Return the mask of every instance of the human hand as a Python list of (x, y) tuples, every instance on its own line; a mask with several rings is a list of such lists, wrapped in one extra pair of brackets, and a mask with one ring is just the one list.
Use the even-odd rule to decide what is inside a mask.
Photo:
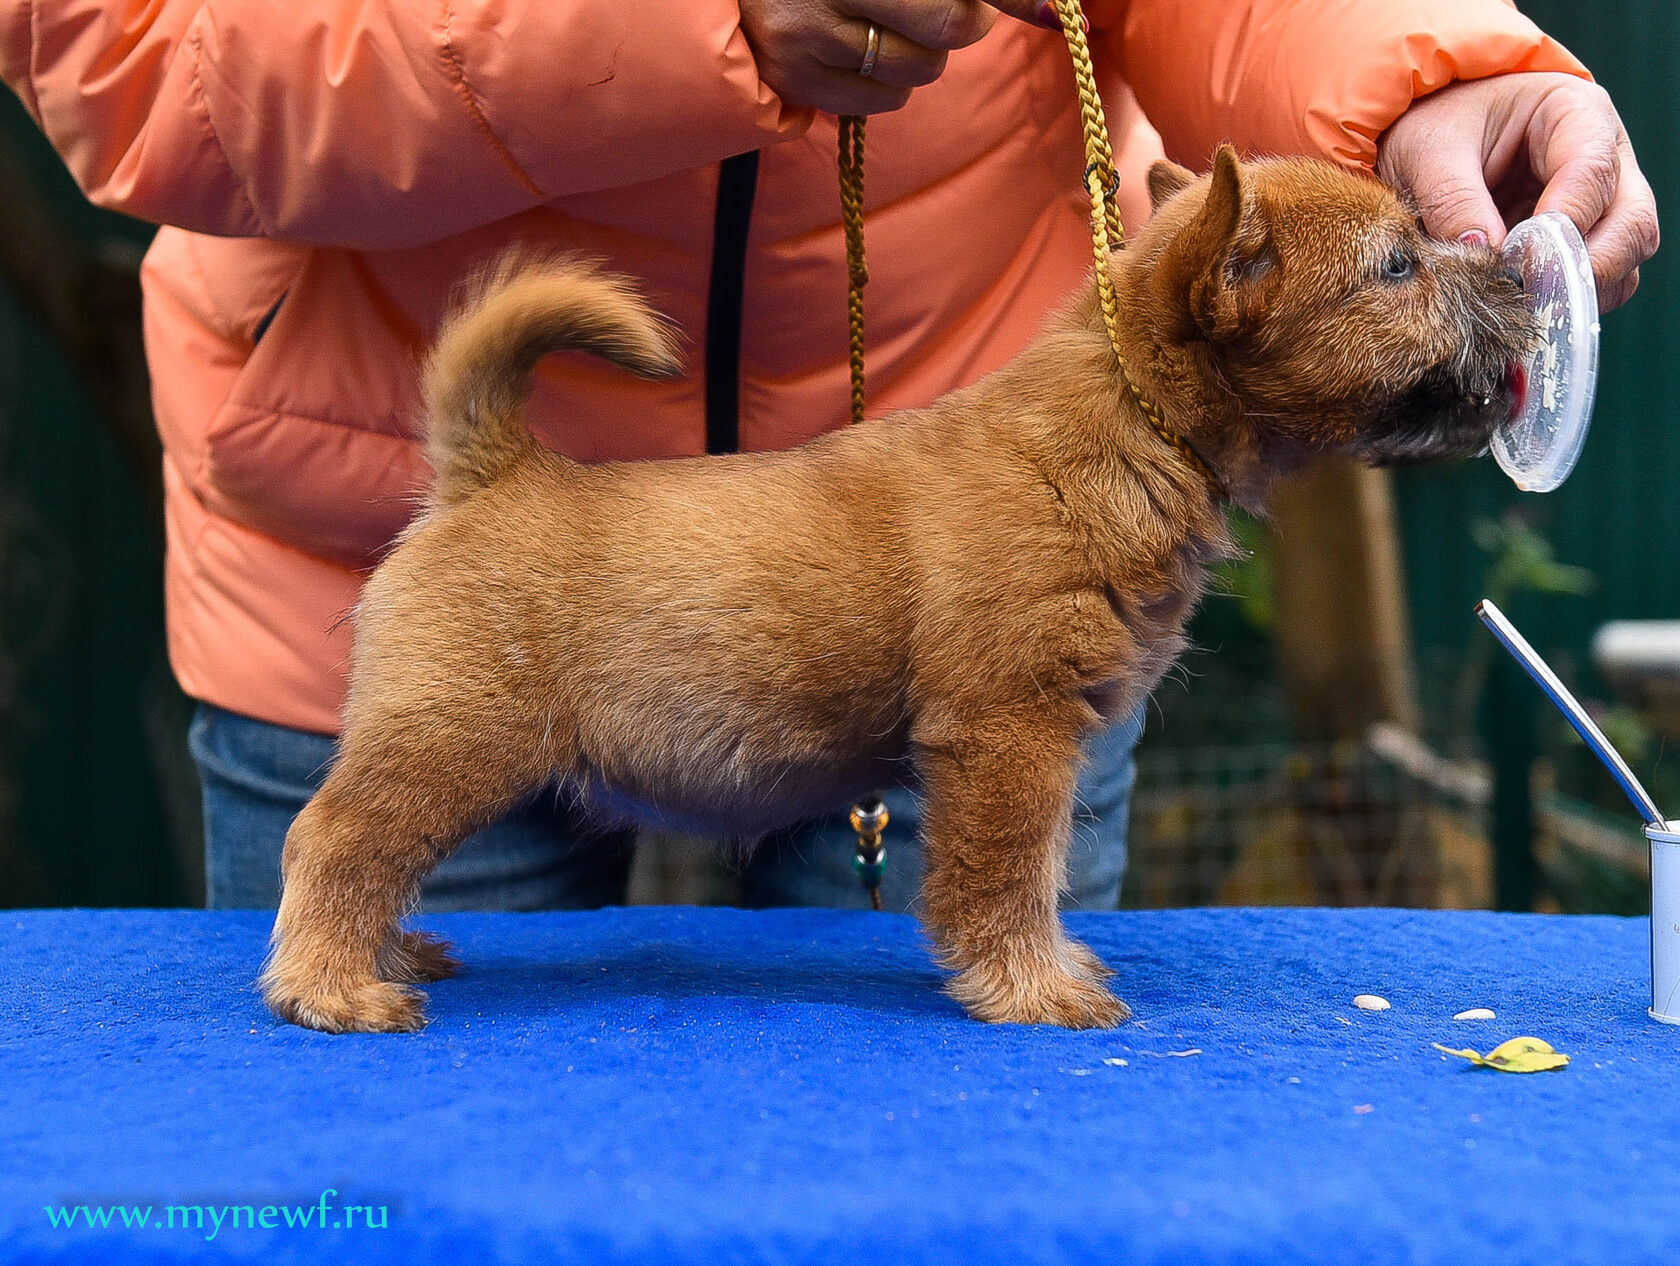
[(1555, 210), (1567, 215), (1583, 233), (1593, 265), (1602, 312), (1623, 304), (1637, 289), (1640, 265), (1658, 249), (1659, 229), (1655, 200), (1608, 94), (1596, 85), (1570, 74), (1515, 73), (1453, 83), (1418, 100), (1383, 134), (1378, 147), (1377, 175), (1413, 194), (1430, 234), (1447, 240), (1478, 232), (1498, 248), (1509, 226), (1534, 213)]
[[(974, 44), (992, 28), (999, 11), (979, 0), (787, 0), (740, 0), (741, 26), (756, 59), (761, 79), (790, 105), (813, 107), (836, 114), (870, 114), (895, 110), (907, 103), (912, 89), (934, 82), (943, 72), (949, 51)], [(871, 24), (879, 30), (879, 44), (871, 75), (861, 75)]]

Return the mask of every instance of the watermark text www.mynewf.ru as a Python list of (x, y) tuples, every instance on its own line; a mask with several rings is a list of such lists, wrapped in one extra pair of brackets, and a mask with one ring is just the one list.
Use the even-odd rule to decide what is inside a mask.
[(226, 1230), (262, 1230), (327, 1231), (368, 1228), (379, 1230), (387, 1229), (389, 1212), (387, 1204), (337, 1204), (332, 1201), (340, 1192), (330, 1187), (322, 1191), (316, 1204), (176, 1204), (163, 1206), (131, 1204), (87, 1204), (43, 1206), (49, 1224), (56, 1229), (117, 1229), (198, 1232), (211, 1241)]

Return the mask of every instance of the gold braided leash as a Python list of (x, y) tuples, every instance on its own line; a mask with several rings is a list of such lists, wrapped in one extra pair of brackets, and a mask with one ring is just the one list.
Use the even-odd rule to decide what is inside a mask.
[[(1055, 7), (1071, 57), (1076, 82), (1087, 161), (1083, 179), (1091, 202), (1091, 228), (1095, 273), (1102, 316), (1119, 369), (1136, 404), (1158, 436), (1201, 473), (1215, 502), (1228, 500), (1228, 492), (1218, 475), (1189, 443), (1168, 424), (1160, 408), (1143, 395), (1121, 351), (1116, 293), (1108, 267), (1110, 249), (1124, 241), (1117, 202), (1118, 180), (1105, 115), (1090, 56), (1080, 0), (1055, 0)], [(848, 310), (850, 341), (851, 415), (854, 423), (862, 420), (864, 405), (864, 323), (863, 288), (867, 281), (862, 220), (865, 120), (864, 116), (839, 117), (839, 171), (848, 267)]]
[(1072, 60), (1080, 106), (1087, 161), (1083, 179), (1091, 202), (1091, 226), (1095, 273), (1102, 315), (1119, 369), (1136, 404), (1158, 436), (1201, 473), (1215, 502), (1222, 503), (1229, 498), (1222, 480), (1185, 439), (1169, 426), (1159, 407), (1143, 396), (1121, 351), (1116, 294), (1108, 266), (1110, 249), (1124, 240), (1117, 202), (1118, 178), (1104, 112), (1091, 61), (1080, 0), (1055, 0), (1055, 7)]
[[(1117, 201), (1118, 180), (1102, 102), (1095, 81), (1080, 0), (1055, 0), (1055, 8), (1070, 52), (1076, 82), (1087, 161), (1083, 179), (1090, 199), (1093, 255), (1101, 312), (1118, 368), (1136, 404), (1158, 436), (1200, 472), (1216, 504), (1228, 500), (1228, 491), (1215, 471), (1167, 422), (1160, 408), (1143, 395), (1121, 351), (1117, 298), (1108, 265), (1111, 246), (1124, 242)], [(863, 421), (865, 399), (863, 290), (868, 278), (864, 249), (863, 212), (865, 116), (839, 116), (839, 176), (848, 271), (848, 307), (851, 415), (853, 424)], [(882, 834), (889, 817), (880, 797), (873, 795), (853, 808), (850, 819), (858, 838), (854, 865), (877, 911), (881, 909), (880, 885), (886, 866)]]

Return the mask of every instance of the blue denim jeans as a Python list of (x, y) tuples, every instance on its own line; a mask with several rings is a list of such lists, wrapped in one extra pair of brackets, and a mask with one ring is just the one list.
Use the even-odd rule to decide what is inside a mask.
[[(322, 782), (334, 756), (334, 741), (325, 736), (256, 720), (209, 705), (200, 705), (188, 736), (203, 788), (207, 903), (212, 908), (272, 908), (278, 904), (282, 845), (292, 820)], [(428, 911), (582, 909), (625, 902), (634, 841), (632, 832), (604, 832), (579, 821), (563, 798), (548, 794), (468, 839), (427, 877), (422, 888), (422, 908)], [(1142, 728), (1142, 712), (1092, 739), (1078, 791), (1064, 909), (1114, 909), (1126, 861), (1126, 825), (1135, 771), (1132, 754)], [(766, 839), (741, 869), (742, 904), (751, 906), (813, 905), (865, 908), (869, 901), (852, 869), (855, 836), (844, 814), (805, 822)], [(892, 818), (886, 832), (888, 867), (882, 893), (886, 910), (912, 911), (923, 871), (915, 796), (894, 789), (884, 795)]]

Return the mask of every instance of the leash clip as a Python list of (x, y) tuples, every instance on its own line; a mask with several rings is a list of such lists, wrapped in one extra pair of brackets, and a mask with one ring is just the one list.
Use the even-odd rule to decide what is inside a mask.
[[(1112, 203), (1116, 200), (1119, 187), (1119, 173), (1116, 167), (1110, 166), (1110, 177), (1102, 196), (1105, 202)], [(1092, 176), (1101, 174), (1098, 162), (1089, 162), (1084, 170), (1083, 185), (1089, 192)]]
[(886, 871), (886, 850), (882, 835), (891, 817), (884, 802), (877, 794), (857, 803), (850, 811), (850, 822), (857, 835), (854, 869), (870, 897), (872, 908), (878, 912), (882, 909), (880, 887)]

